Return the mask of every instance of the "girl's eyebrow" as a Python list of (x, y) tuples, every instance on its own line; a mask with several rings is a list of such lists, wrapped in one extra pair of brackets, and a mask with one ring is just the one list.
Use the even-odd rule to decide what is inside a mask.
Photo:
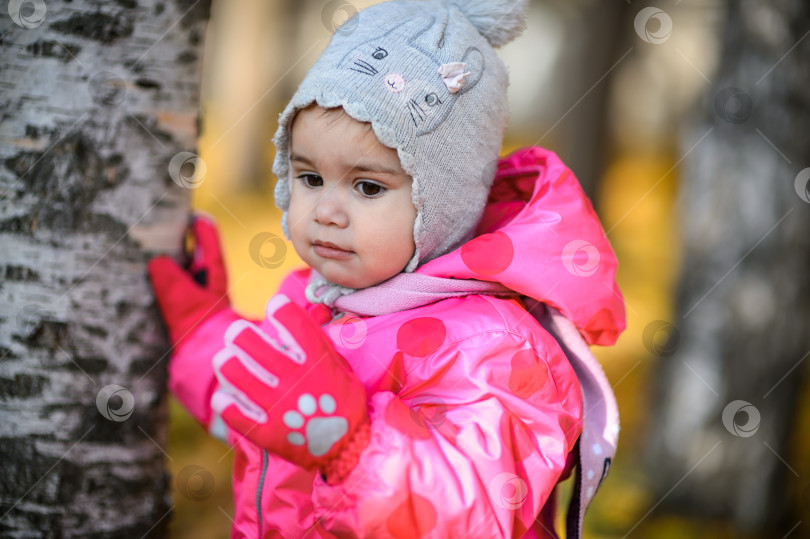
[(310, 161), (306, 157), (293, 153), (291, 153), (289, 158), (291, 162), (299, 162), (305, 165), (312, 166), (312, 162)]
[[(372, 172), (393, 175), (401, 175), (405, 173), (401, 170), (394, 169), (378, 163), (356, 163), (350, 170), (364, 172)], [(313, 163), (306, 157), (295, 153), (290, 153), (290, 162), (297, 162), (307, 166), (314, 167)]]
[(362, 163), (358, 163), (352, 169), (356, 171), (367, 172), (372, 172), (393, 175), (399, 175), (403, 174), (403, 171), (390, 168), (378, 163), (366, 164)]

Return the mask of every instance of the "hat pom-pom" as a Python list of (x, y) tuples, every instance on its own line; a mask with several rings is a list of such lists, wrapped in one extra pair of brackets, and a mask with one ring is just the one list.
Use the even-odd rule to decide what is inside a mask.
[(527, 0), (441, 0), (446, 4), (456, 6), (470, 21), (488, 41), (494, 47), (499, 47), (508, 43), (521, 34), (526, 27), (525, 19)]

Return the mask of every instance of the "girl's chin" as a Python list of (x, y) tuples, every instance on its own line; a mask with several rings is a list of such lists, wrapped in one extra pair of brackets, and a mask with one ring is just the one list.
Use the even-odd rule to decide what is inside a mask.
[(371, 285), (364, 284), (363, 279), (358, 279), (358, 275), (348, 275), (346, 271), (331, 271), (327, 264), (326, 267), (315, 268), (317, 272), (330, 282), (343, 287), (357, 289), (366, 287)]
[(330, 271), (328, 267), (323, 267), (319, 268), (315, 268), (318, 273), (331, 283), (347, 288), (356, 289), (368, 288), (384, 281), (386, 279), (375, 279), (369, 276), (365, 276), (359, 275), (355, 272), (350, 274), (345, 271)]
[(329, 282), (346, 288), (357, 289), (367, 288), (378, 284), (397, 274), (398, 272), (391, 275), (372, 275), (365, 272), (362, 264), (357, 264), (358, 260), (354, 260), (350, 265), (343, 261), (321, 260), (314, 259), (305, 261)]

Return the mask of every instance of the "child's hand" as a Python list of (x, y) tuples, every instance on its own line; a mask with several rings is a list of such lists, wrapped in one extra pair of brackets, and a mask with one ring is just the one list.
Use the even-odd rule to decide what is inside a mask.
[(228, 425), (261, 447), (307, 469), (322, 468), (331, 482), (338, 482), (350, 471), (368, 440), (368, 417), (366, 392), (363, 385), (320, 328), (301, 307), (293, 303), (285, 295), (277, 295), (267, 303), (267, 316), (258, 326), (242, 319), (232, 323), (225, 335), (226, 346), (214, 358), (214, 365), (220, 384), (211, 401), (212, 407)]
[(216, 226), (213, 220), (197, 213), (191, 219), (190, 232), (194, 241), (193, 253), (187, 254), (186, 269), (182, 268), (173, 258), (164, 255), (153, 258), (148, 265), (148, 270), (158, 304), (169, 331), (171, 346), (177, 346), (181, 340), (188, 337), (196, 326), (217, 312), (230, 306), (227, 294), (227, 279)]

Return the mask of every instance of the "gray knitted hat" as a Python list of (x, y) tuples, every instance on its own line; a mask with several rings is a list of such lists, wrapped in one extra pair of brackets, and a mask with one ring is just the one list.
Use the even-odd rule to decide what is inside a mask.
[(481, 216), (494, 176), (508, 114), (507, 95), (508, 77), (506, 67), (492, 48), (506, 44), (523, 31), (526, 0), (394, 0), (370, 6), (345, 22), (337, 31), (280, 116), (274, 140), (277, 149), (273, 169), (279, 180), (274, 191), (277, 206), (283, 210), (282, 229), (289, 240), (288, 213), (290, 198), (289, 157), (289, 127), (296, 112), (314, 103), (324, 108), (341, 107), (353, 119), (370, 123), (380, 143), (397, 150), (403, 170), (412, 177), (412, 200), (418, 214), (413, 228), (416, 251), (404, 271), (410, 272), (423, 263), (454, 250), (470, 239)]

